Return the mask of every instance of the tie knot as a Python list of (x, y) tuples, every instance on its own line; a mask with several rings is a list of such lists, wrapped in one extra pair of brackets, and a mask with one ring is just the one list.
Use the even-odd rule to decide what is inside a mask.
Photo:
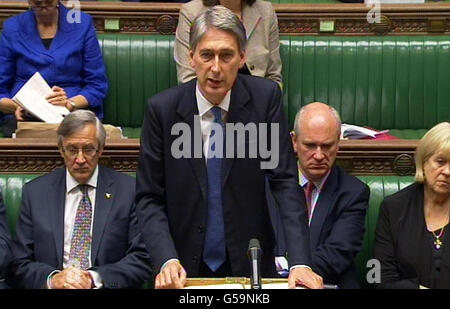
[(315, 185), (312, 181), (309, 181), (306, 186), (305, 190), (310, 193), (314, 190), (316, 186)]
[(221, 108), (217, 106), (215, 106), (211, 108), (211, 112), (213, 113), (214, 117), (214, 122), (218, 123), (222, 123), (222, 119)]
[(90, 186), (85, 184), (82, 184), (78, 185), (78, 186), (83, 195), (87, 195), (88, 189)]

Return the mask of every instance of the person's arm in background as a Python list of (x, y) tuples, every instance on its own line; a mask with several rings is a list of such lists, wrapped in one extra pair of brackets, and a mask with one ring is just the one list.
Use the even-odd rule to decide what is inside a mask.
[(15, 68), (15, 58), (10, 46), (9, 42), (11, 41), (9, 28), (7, 22), (5, 22), (3, 31), (0, 37), (0, 104), (0, 112), (6, 114), (11, 114), (15, 112), (17, 105), (11, 98), (10, 89), (14, 80)]
[(279, 84), (282, 90), (282, 77), (281, 73), (282, 69), (282, 64), (280, 56), (279, 30), (277, 17), (272, 5), (270, 3), (270, 7), (272, 10), (272, 16), (270, 25), (269, 40), (269, 62), (267, 68), (266, 78), (273, 80)]
[(179, 84), (184, 83), (196, 77), (196, 73), (190, 65), (189, 58), (189, 39), (190, 29), (193, 19), (189, 15), (186, 9), (182, 6), (179, 13), (179, 17), (178, 24), (176, 30), (176, 34), (174, 46), (174, 59), (176, 63), (177, 73), (177, 79)]
[(381, 266), (381, 283), (376, 286), (379, 288), (384, 288), (391, 289), (395, 288), (408, 289), (419, 289), (419, 283), (418, 278), (401, 279), (400, 276), (396, 253), (396, 249), (394, 245), (394, 236), (396, 232), (391, 229), (392, 224), (388, 206), (384, 200), (381, 206), (376, 229), (374, 247), (374, 258), (380, 262)]

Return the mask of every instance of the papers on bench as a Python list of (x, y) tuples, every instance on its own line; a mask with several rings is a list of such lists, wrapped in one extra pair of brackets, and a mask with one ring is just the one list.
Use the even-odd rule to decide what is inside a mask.
[(69, 114), (70, 112), (66, 107), (53, 105), (47, 102), (45, 98), (53, 92), (49, 85), (47, 83), (42, 77), (39, 72), (36, 72), (22, 87), (12, 99), (25, 110), (46, 123), (60, 123), (65, 115)]
[(376, 138), (377, 136), (378, 135), (389, 132), (389, 130), (379, 131), (377, 131), (355, 125), (343, 124), (341, 126), (341, 139), (355, 139), (372, 138)]

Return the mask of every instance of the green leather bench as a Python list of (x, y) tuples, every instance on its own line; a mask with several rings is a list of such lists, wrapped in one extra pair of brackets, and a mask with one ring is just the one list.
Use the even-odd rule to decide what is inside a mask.
[[(362, 287), (367, 287), (366, 274), (369, 269), (365, 265), (372, 255), (375, 229), (378, 216), (379, 207), (384, 197), (394, 193), (413, 182), (413, 176), (359, 176), (359, 178), (369, 186), (371, 191), (369, 209), (366, 218), (366, 229), (362, 249), (360, 253), (357, 257), (357, 267)], [(3, 195), (7, 210), (8, 220), (12, 235), (15, 235), (16, 222), (17, 222), (19, 215), (21, 200), (21, 192), (23, 184), (39, 175), (20, 175), (2, 174), (0, 177), (0, 185), (2, 188)]]
[[(283, 66), (284, 90), (284, 107), (290, 123), (293, 123), (295, 114), (299, 107), (313, 101), (322, 101), (333, 106), (340, 112), (343, 122), (380, 129), (389, 129), (393, 135), (407, 139), (418, 139), (436, 123), (450, 120), (450, 103), (450, 41), (448, 36), (417, 36), (411, 37), (393, 36), (371, 37), (295, 36), (281, 36), (281, 52)], [(177, 84), (175, 64), (173, 58), (173, 36), (153, 35), (108, 34), (100, 33), (99, 37), (106, 65), (110, 88), (105, 104), (105, 122), (122, 127), (125, 135), (131, 138), (139, 137), (146, 103), (148, 98), (161, 91)]]

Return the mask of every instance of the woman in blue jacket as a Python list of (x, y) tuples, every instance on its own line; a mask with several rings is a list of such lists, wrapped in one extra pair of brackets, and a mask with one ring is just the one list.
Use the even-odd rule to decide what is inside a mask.
[(65, 106), (70, 110), (87, 108), (91, 110), (101, 119), (103, 118), (103, 101), (106, 96), (108, 87), (104, 64), (92, 19), (88, 14), (67, 9), (57, 0), (29, 0), (30, 10), (4, 21), (0, 44), (0, 123), (3, 127), (5, 135), (9, 136), (15, 129), (15, 120), (13, 114), (15, 113), (17, 120), (23, 120), (23, 112), (12, 99), (13, 97), (35, 72), (39, 72), (52, 88), (53, 94), (47, 97), (48, 103)]

